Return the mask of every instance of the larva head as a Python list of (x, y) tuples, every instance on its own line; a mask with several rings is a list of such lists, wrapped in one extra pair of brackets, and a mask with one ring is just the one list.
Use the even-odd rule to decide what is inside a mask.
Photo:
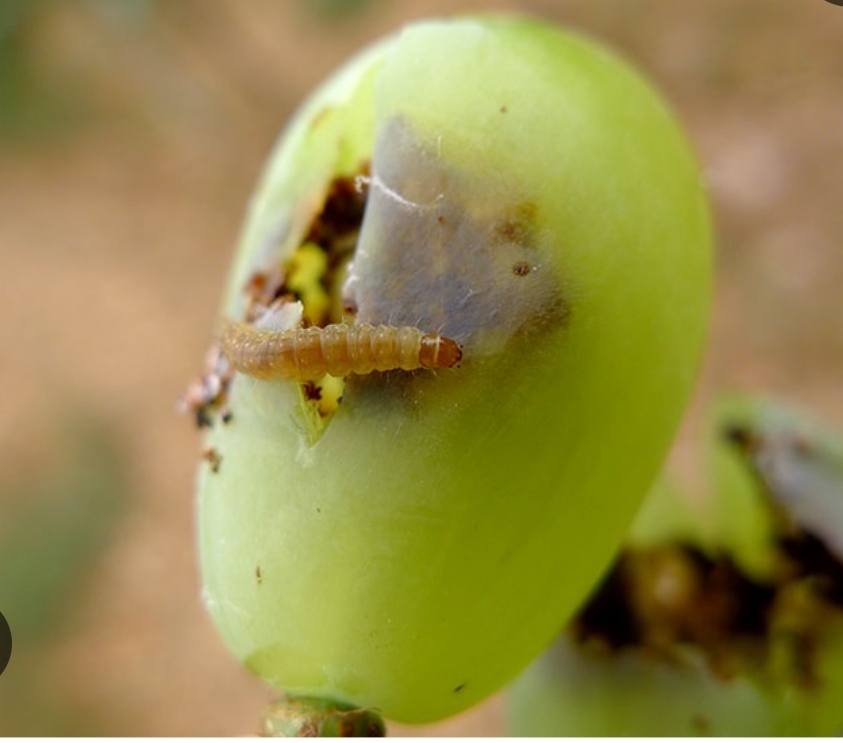
[(454, 367), (462, 358), (462, 352), (459, 346), (455, 341), (436, 334), (426, 334), (421, 337), (419, 356), (419, 361), (423, 367), (434, 369), (438, 368), (442, 369)]
[(349, 377), (343, 389), (235, 377), (230, 390), (231, 425), (215, 425), (209, 439), (223, 459), (217, 474), (204, 469), (200, 486), (200, 536), (207, 603), (228, 645), (255, 672), (291, 693), (380, 708), (389, 717), (412, 722), (436, 719), (466, 708), (506, 682), (548, 642), (603, 569), (665, 454), (692, 383), (705, 325), (709, 279), (709, 231), (698, 169), (672, 117), (652, 90), (628, 67), (594, 44), (535, 21), (498, 16), (420, 23), (364, 52), (313, 95), (282, 138), (253, 200), (223, 312), (235, 321), (289, 293), (303, 303), (305, 321), (318, 325), (343, 321), (415, 328), (449, 338), (430, 350), (432, 367), (456, 365), (447, 373), (393, 371)]

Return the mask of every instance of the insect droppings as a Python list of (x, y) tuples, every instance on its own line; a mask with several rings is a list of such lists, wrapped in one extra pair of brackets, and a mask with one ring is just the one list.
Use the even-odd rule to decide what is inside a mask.
[(203, 450), (202, 455), (202, 459), (208, 462), (210, 466), (211, 472), (216, 473), (218, 472), (222, 461), (222, 457), (214, 447), (210, 446), (206, 446)]
[(311, 381), (327, 375), (341, 377), (351, 374), (364, 375), (376, 371), (452, 368), (461, 360), (462, 353), (458, 344), (453, 340), (434, 333), (425, 333), (417, 327), (401, 326), (335, 323), (322, 327), (295, 328), (281, 331), (260, 329), (245, 323), (225, 322), (221, 338), (221, 348), (232, 367), (239, 372), (258, 379), (271, 380)]
[(528, 275), (532, 269), (529, 263), (523, 261), (519, 261), (514, 264), (512, 268), (513, 273), (517, 276), (522, 277)]
[(180, 399), (178, 405), (179, 411), (192, 413), (195, 417), (197, 428), (210, 427), (217, 415), (225, 424), (232, 418), (227, 406), (228, 389), (232, 378), (233, 372), (217, 345), (213, 345), (207, 354), (205, 371), (190, 382), (187, 389)]

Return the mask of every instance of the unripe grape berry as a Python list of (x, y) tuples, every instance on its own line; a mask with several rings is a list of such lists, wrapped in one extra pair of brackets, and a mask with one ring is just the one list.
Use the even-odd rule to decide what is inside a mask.
[[(322, 86), (300, 110), (279, 142), (253, 199), (223, 307), (224, 319), (284, 333), (306, 324), (325, 326), (340, 322), (417, 329), (456, 343), (460, 361), (427, 368), (350, 374), (343, 380), (258, 379), (230, 371), (219, 356), (205, 388), (229, 423), (202, 409), (213, 424), (206, 442), (217, 466), (202, 465), (199, 488), (199, 536), (206, 603), (229, 649), (255, 673), (292, 694), (375, 708), (405, 723), (435, 720), (465, 709), (503, 685), (546, 645), (604, 568), (661, 462), (692, 385), (706, 323), (710, 268), (709, 223), (698, 168), (672, 115), (641, 77), (596, 44), (535, 21), (502, 16), (418, 23), (362, 53)], [(333, 334), (294, 353), (350, 353)], [(255, 360), (270, 347), (240, 336), (239, 359)]]

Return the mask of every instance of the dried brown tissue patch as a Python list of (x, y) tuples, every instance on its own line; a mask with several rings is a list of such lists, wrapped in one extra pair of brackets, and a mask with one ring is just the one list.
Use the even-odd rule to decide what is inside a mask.
[(537, 216), (537, 209), (534, 203), (523, 203), (517, 207), (512, 215), (508, 215), (492, 220), (491, 227), (493, 238), (508, 244), (521, 245), (526, 245), (532, 242), (534, 238), (534, 227)]
[(513, 273), (517, 276), (525, 276), (529, 274), (531, 270), (529, 263), (522, 261), (517, 261), (513, 266)]

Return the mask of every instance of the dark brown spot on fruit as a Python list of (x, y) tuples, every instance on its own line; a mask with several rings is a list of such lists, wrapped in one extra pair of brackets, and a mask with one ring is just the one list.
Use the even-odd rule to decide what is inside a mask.
[(303, 393), (306, 399), (310, 401), (319, 401), (322, 397), (322, 388), (313, 381), (305, 381), (302, 386)]
[(518, 261), (513, 265), (512, 270), (515, 275), (521, 277), (527, 276), (531, 271), (531, 266), (527, 262), (523, 261)]
[(222, 457), (216, 449), (211, 446), (206, 446), (202, 453), (202, 458), (209, 463), (210, 467), (212, 473), (218, 473), (222, 459)]

